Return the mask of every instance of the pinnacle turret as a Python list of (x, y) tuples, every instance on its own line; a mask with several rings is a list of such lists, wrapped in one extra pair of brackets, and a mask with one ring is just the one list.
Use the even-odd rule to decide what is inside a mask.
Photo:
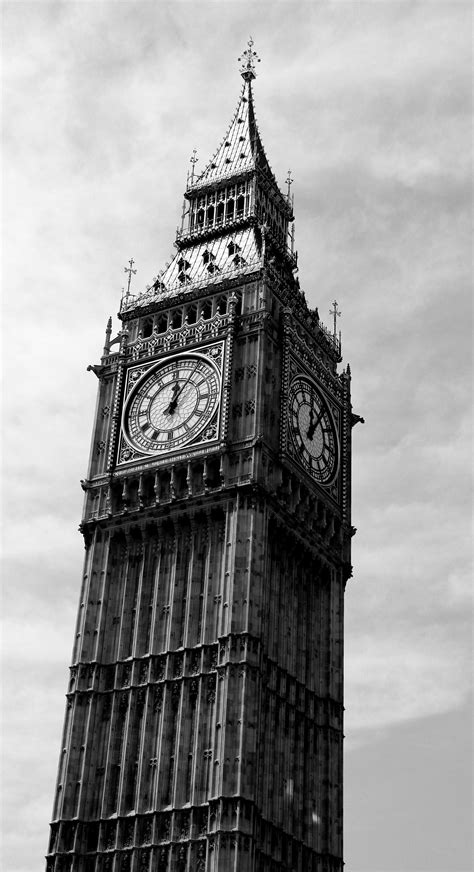
[(296, 267), (292, 199), (290, 192), (291, 180), (287, 179), (288, 193), (282, 194), (266, 156), (256, 121), (252, 85), (255, 74), (255, 63), (260, 61), (250, 39), (246, 50), (240, 58), (243, 83), (236, 109), (224, 136), (211, 159), (200, 172), (196, 172), (197, 152), (193, 150), (184, 199), (181, 227), (177, 230), (176, 245), (178, 252), (146, 293), (135, 299), (125, 298), (123, 308), (132, 308), (140, 298), (140, 303), (186, 290), (197, 285), (205, 285), (241, 274), (250, 274), (262, 268), (268, 257), (278, 261), (286, 274), (290, 275)]
[(258, 173), (272, 191), (281, 208), (287, 212), (288, 218), (292, 221), (290, 199), (284, 196), (280, 190), (265, 153), (259, 132), (256, 120), (252, 87), (252, 81), (255, 77), (254, 60), (261, 61), (252, 49), (253, 42), (250, 38), (249, 47), (238, 61), (242, 61), (241, 72), (244, 82), (236, 109), (225, 135), (213, 156), (199, 175), (195, 173), (195, 157), (193, 163), (193, 169), (188, 180), (186, 195), (188, 199), (193, 192), (222, 182), (233, 177), (238, 178), (251, 173)]
[(185, 199), (190, 205), (183, 216), (182, 228), (178, 233), (177, 243), (180, 248), (193, 244), (196, 239), (208, 235), (227, 234), (231, 231), (239, 230), (244, 226), (259, 226), (282, 252), (286, 251), (291, 232), (289, 226), (293, 219), (292, 200), (289, 191), (286, 197), (280, 190), (265, 153), (256, 120), (252, 87), (252, 81), (255, 77), (255, 60), (259, 60), (256, 53), (251, 50), (254, 42), (250, 39), (248, 48), (241, 58), (241, 74), (244, 81), (235, 112), (224, 136), (210, 161), (205, 166), (201, 173), (195, 174), (196, 155), (193, 151), (192, 170), (188, 177)]

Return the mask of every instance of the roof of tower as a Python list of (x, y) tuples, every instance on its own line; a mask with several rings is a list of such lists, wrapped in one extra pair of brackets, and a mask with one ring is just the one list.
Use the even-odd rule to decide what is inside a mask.
[(166, 269), (160, 274), (161, 292), (160, 297), (185, 290), (189, 283), (194, 288), (201, 284), (207, 286), (224, 280), (251, 273), (262, 266), (262, 249), (256, 239), (254, 229), (244, 228), (210, 240), (204, 240), (176, 255)]
[(286, 203), (287, 199), (280, 190), (265, 153), (256, 121), (251, 80), (255, 78), (254, 65), (255, 52), (250, 51), (254, 41), (250, 40), (249, 47), (240, 60), (244, 60), (241, 72), (244, 82), (236, 109), (226, 133), (215, 153), (201, 174), (188, 180), (187, 193), (206, 187), (215, 185), (219, 181), (258, 170), (266, 176)]
[(122, 301), (121, 311), (124, 312), (138, 305), (145, 306), (152, 302), (174, 296), (178, 293), (189, 293), (201, 287), (206, 287), (251, 274), (263, 266), (263, 251), (253, 228), (244, 228), (211, 240), (202, 240), (183, 252), (178, 251), (147, 290), (137, 296), (126, 295)]
[(214, 184), (218, 180), (250, 171), (255, 170), (258, 165), (272, 175), (259, 135), (255, 119), (251, 81), (246, 81), (243, 86), (236, 110), (224, 137), (213, 156), (201, 174), (189, 184), (188, 190)]
[[(266, 156), (256, 122), (252, 89), (257, 57), (251, 39), (241, 59), (241, 74), (244, 81), (235, 112), (224, 136), (213, 157), (198, 176), (194, 176), (195, 150), (191, 159), (193, 170), (188, 178), (185, 199), (195, 204), (183, 209), (181, 230), (177, 231), (176, 253), (143, 294), (132, 296), (127, 292), (122, 301), (122, 312), (179, 294), (187, 294), (196, 289), (228, 280), (233, 282), (240, 276), (249, 276), (264, 266), (268, 243), (276, 247), (287, 261), (287, 266), (293, 271), (296, 266), (296, 254), (288, 246), (288, 222), (293, 220), (292, 199), (281, 192)], [(242, 208), (234, 205), (235, 211), (220, 218), (215, 198), (209, 201), (210, 205), (201, 221), (197, 221), (196, 203), (202, 195), (210, 196), (219, 188), (219, 204), (225, 201), (225, 190), (242, 181), (249, 185), (254, 177), (256, 183), (251, 196), (247, 187), (246, 201)], [(265, 200), (262, 205), (255, 193), (261, 187), (278, 209), (267, 215)], [(188, 228), (184, 228), (184, 217), (188, 215)], [(234, 195), (229, 194), (229, 203)]]

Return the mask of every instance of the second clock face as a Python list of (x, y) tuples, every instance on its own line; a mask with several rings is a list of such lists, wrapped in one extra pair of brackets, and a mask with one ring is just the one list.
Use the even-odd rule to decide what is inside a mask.
[(325, 401), (314, 383), (309, 379), (303, 376), (299, 376), (291, 383), (289, 400), (290, 428), (297, 458), (306, 468), (309, 474), (319, 483), (328, 484), (333, 480), (338, 471), (339, 456), (337, 432), (331, 414)]
[(140, 452), (157, 454), (177, 449), (198, 437), (210, 424), (219, 405), (220, 383), (218, 371), (209, 360), (198, 355), (181, 355), (165, 362), (140, 381), (130, 397), (125, 412), (125, 430), (129, 443)]

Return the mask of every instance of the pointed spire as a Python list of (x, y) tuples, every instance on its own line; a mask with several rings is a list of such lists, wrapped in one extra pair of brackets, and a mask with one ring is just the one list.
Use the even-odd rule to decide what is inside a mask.
[(112, 328), (112, 318), (111, 315), (108, 319), (105, 334), (105, 339), (103, 351), (103, 356), (108, 355), (110, 350), (110, 343)]
[(252, 59), (254, 52), (245, 61), (245, 68), (243, 73), (244, 83), (234, 115), (225, 135), (213, 157), (199, 174), (188, 175), (187, 193), (213, 184), (217, 181), (258, 171), (266, 176), (273, 188), (285, 199), (279, 190), (278, 185), (265, 153), (256, 121), (253, 95), (251, 82), (255, 75), (252, 71)]
[[(267, 259), (294, 280), (293, 274), (297, 268), (297, 256), (294, 247), (293, 205), (291, 172), (286, 181), (288, 191), (280, 189), (265, 153), (256, 120), (252, 87), (256, 63), (260, 62), (251, 39), (239, 60), (243, 83), (235, 111), (225, 134), (211, 159), (196, 172), (197, 151), (193, 151), (189, 166), (180, 227), (177, 231), (175, 244), (177, 252), (161, 273), (160, 278), (143, 297), (170, 295), (178, 290), (184, 294), (194, 286), (204, 286), (228, 276), (234, 278), (237, 273), (249, 275), (266, 263)], [(129, 291), (122, 302), (124, 310), (136, 306), (136, 298), (129, 296)], [(131, 272), (125, 268), (130, 280), (134, 269), (130, 262)]]
[(255, 170), (256, 162), (256, 152), (259, 151), (255, 126), (250, 84), (248, 81), (243, 87), (236, 110), (225, 136), (211, 160), (199, 175), (190, 174), (188, 189), (214, 183), (218, 179)]
[(248, 42), (247, 48), (238, 59), (239, 63), (241, 64), (240, 71), (243, 79), (248, 82), (256, 78), (255, 67), (255, 61), (260, 63), (260, 59), (257, 54), (253, 49), (254, 42), (251, 36)]

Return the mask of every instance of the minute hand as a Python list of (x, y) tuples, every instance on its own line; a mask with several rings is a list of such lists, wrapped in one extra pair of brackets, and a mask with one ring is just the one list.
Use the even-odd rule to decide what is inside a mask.
[(176, 408), (180, 395), (191, 379), (193, 375), (197, 370), (199, 363), (191, 372), (187, 380), (177, 392), (171, 401), (167, 410), (169, 413), (173, 413)]
[(324, 415), (324, 409), (320, 411), (316, 421), (312, 422), (309, 427), (307, 433), (307, 438), (312, 441), (315, 431), (322, 419)]

